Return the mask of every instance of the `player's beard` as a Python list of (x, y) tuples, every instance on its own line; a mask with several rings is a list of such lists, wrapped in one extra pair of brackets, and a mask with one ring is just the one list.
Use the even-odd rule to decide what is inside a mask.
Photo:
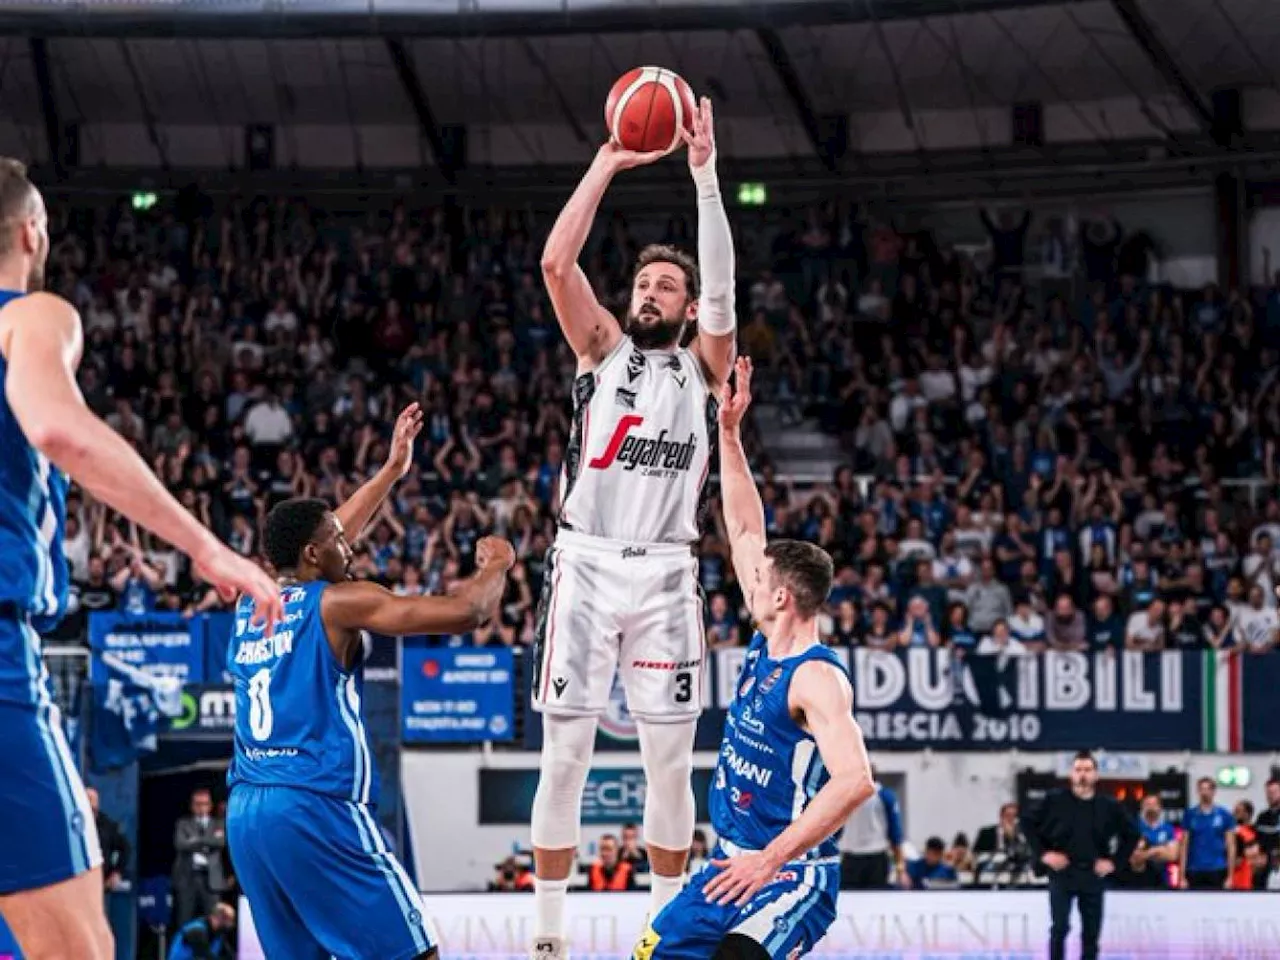
[(642, 323), (639, 312), (629, 314), (627, 320), (627, 332), (636, 346), (642, 350), (670, 349), (678, 344), (686, 322), (681, 318), (669, 320), (656, 311), (650, 313), (642, 308), (641, 313), (647, 313), (646, 319)]

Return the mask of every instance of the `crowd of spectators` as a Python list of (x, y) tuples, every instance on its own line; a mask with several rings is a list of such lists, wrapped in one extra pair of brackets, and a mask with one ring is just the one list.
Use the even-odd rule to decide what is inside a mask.
[[(832, 643), (883, 648), (942, 645), (965, 651), (1228, 649), (1263, 654), (1277, 647), (1276, 585), (1280, 574), (1280, 504), (1273, 501), (1280, 427), (1280, 282), (1255, 294), (1180, 291), (1149, 282), (1153, 242), (1104, 218), (1071, 225), (1051, 220), (1037, 236), (1041, 255), (1034, 269), (1027, 261), (1033, 218), (981, 215), (990, 236), (989, 253), (974, 259), (938, 245), (926, 231), (910, 233), (817, 210), (798, 233), (779, 237), (773, 270), (751, 280), (742, 342), (795, 420), (807, 412), (841, 438), (850, 464), (817, 490), (796, 491), (765, 465), (763, 493), (770, 532), (814, 539), (835, 556), (838, 573), (825, 631)], [(726, 601), (712, 600), (711, 635), (716, 643), (737, 644), (744, 634), (731, 591)]]
[[(758, 455), (770, 533), (808, 537), (830, 550), (839, 571), (823, 630), (832, 643), (881, 647), (941, 644), (963, 649), (1234, 647), (1261, 654), (1275, 647), (1280, 556), (1280, 504), (1269, 501), (1260, 517), (1223, 489), (1228, 479), (1276, 476), (1280, 389), (1274, 374), (1280, 337), (1280, 294), (1180, 293), (1145, 283), (1148, 243), (1107, 224), (1078, 232), (1084, 295), (1046, 296), (1024, 268), (1030, 221), (983, 217), (993, 239), (986, 263), (835, 204), (776, 234), (763, 265), (741, 267), (742, 345), (760, 368), (764, 398), (799, 416), (808, 412), (848, 443), (849, 463), (827, 484), (801, 491), (780, 479), (786, 468)], [(519, 554), (499, 619), (466, 641), (529, 643), (569, 426), (572, 356), (558, 330), (537, 275), (543, 226), (525, 213), (393, 207), (354, 224), (284, 199), (221, 207), (62, 213), (51, 258), (51, 286), (81, 307), (86, 336), (80, 383), (88, 403), (138, 448), (188, 507), (247, 556), (259, 553), (261, 520), (274, 503), (299, 493), (341, 499), (382, 463), (395, 414), (416, 399), (427, 412), (415, 465), (358, 548), (354, 571), (403, 593), (440, 592), (469, 571), (477, 538), (490, 531), (512, 538)], [(100, 609), (210, 611), (221, 601), (177, 556), (77, 492), (70, 499), (66, 541), (77, 605), (60, 638), (82, 636), (85, 613)], [(699, 552), (711, 643), (741, 645), (749, 630), (714, 499)], [(604, 301), (621, 303), (639, 240), (620, 216), (605, 223), (584, 262)], [(676, 219), (644, 238), (689, 242), (688, 223)]]

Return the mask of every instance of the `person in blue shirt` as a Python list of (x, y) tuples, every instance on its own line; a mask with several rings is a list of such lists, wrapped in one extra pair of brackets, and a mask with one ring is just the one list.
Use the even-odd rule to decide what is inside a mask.
[(260, 601), (261, 620), (273, 625), (283, 613), (272, 579), (248, 560), (233, 553), (176, 500), (127, 442), (88, 407), (76, 380), (84, 339), (79, 314), (69, 301), (43, 290), (49, 248), (48, 213), (22, 162), (0, 157), (0, 453), (0, 743), (0, 905), (0, 914), (27, 957), (73, 957), (77, 960), (104, 960), (116, 954), (103, 907), (102, 855), (93, 815), (43, 664), (41, 635), (53, 630), (69, 608), (69, 569), (63, 549), (68, 493), (72, 479), (97, 500), (146, 527), (191, 558), (196, 573), (228, 599), (243, 591)]
[[(840, 833), (853, 810), (876, 792), (863, 739), (853, 715), (852, 685), (840, 660), (819, 638), (817, 616), (831, 590), (832, 558), (814, 544), (791, 540), (767, 541), (762, 503), (742, 446), (740, 423), (750, 401), (751, 362), (740, 357), (735, 364), (736, 389), (726, 386), (720, 411), (721, 491), (733, 565), (743, 583), (748, 609), (759, 628), (748, 648), (727, 717), (709, 802), (711, 823), (718, 838), (713, 858), (651, 921), (632, 953), (633, 960), (779, 960), (807, 955), (837, 919)], [(549, 959), (562, 954), (535, 949), (532, 956)]]
[(284, 608), (283, 629), (268, 637), (252, 621), (256, 602), (245, 597), (238, 605), (225, 667), (235, 687), (235, 725), (226, 836), (238, 881), (252, 907), (255, 929), (268, 958), (311, 958), (337, 956), (351, 960), (436, 960), (437, 938), (418, 893), (385, 842), (375, 819), (380, 777), (362, 717), (363, 667), (368, 633), (389, 636), (459, 634), (475, 629), (495, 616), (515, 554), (509, 542), (489, 536), (476, 543), (477, 574), (455, 585), (448, 596), (398, 596), (374, 583), (351, 579), (353, 551), (347, 537), (360, 537), (411, 464), (413, 442), (423, 423), (416, 402), (400, 413), (385, 466), (334, 510), (323, 499), (295, 498), (279, 503), (267, 516), (262, 537), (267, 558), (277, 574)]
[(1175, 829), (1165, 818), (1159, 794), (1151, 794), (1143, 797), (1138, 823), (1141, 838), (1137, 847), (1130, 858), (1129, 869), (1125, 878), (1127, 886), (1145, 889), (1168, 889), (1168, 867), (1179, 857), (1179, 843)]
[(1202, 777), (1197, 783), (1199, 803), (1184, 814), (1183, 825), (1185, 836), (1181, 851), (1180, 872), (1182, 889), (1205, 890), (1229, 888), (1229, 879), (1236, 860), (1235, 837), (1235, 820), (1231, 812), (1224, 807), (1215, 803), (1216, 784), (1210, 777)]
[(923, 857), (909, 862), (906, 869), (911, 888), (915, 890), (954, 886), (959, 882), (955, 868), (944, 862), (945, 844), (940, 837), (932, 837), (927, 840)]
[(235, 910), (229, 905), (220, 902), (208, 916), (195, 919), (181, 928), (175, 937), (167, 956), (167, 960), (233, 960), (235, 953), (234, 927), (236, 919)]

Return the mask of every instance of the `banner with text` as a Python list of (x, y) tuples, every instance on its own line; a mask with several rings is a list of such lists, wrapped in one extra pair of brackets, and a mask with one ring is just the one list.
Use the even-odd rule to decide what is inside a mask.
[[(1042, 891), (904, 892), (841, 892), (834, 922), (817, 945), (805, 945), (804, 955), (829, 960), (933, 960), (947, 957), (968, 960), (1040, 960), (1045, 956), (1050, 923), (1048, 894)], [(1100, 951), (1109, 960), (1219, 960), (1226, 958), (1275, 958), (1280, 940), (1280, 919), (1275, 894), (1191, 892), (1141, 893), (1117, 892), (1108, 895)], [(453, 960), (524, 960), (534, 932), (533, 898), (515, 894), (430, 895), (422, 897), (426, 911), (439, 933), (441, 954)], [(577, 953), (598, 960), (627, 960), (644, 927), (650, 902), (647, 894), (609, 893), (575, 893), (567, 933)], [(246, 899), (240, 898), (240, 960), (263, 960)]]
[[(838, 649), (854, 680), (855, 712), (871, 749), (1002, 750), (1011, 748), (1052, 751), (1077, 749), (1081, 743), (1119, 750), (1189, 749), (1226, 752), (1280, 749), (1280, 700), (1269, 693), (1280, 687), (1280, 654), (1255, 655), (1217, 652), (1097, 653), (1048, 652), (1038, 656), (953, 658), (948, 650), (917, 649), (891, 652)], [(709, 659), (704, 696), (707, 709), (698, 725), (696, 749), (716, 750), (745, 656), (745, 648), (716, 651)], [(596, 739), (598, 748), (635, 750), (638, 742), (621, 683), (616, 682)], [(542, 738), (540, 716), (528, 708), (530, 670), (526, 668), (524, 746), (540, 750)]]
[(401, 696), (402, 738), (405, 743), (420, 743), (506, 741), (514, 738), (515, 701), (514, 656), (509, 648), (459, 648), (425, 647), (406, 644), (402, 651), (402, 677)]
[(1201, 718), (1196, 707), (1201, 693), (1202, 658), (1175, 652), (1149, 655), (1135, 652), (1089, 654), (1054, 652), (1022, 657), (972, 657), (962, 663), (947, 652), (921, 649), (892, 654), (857, 649), (850, 660), (855, 689), (855, 711), (870, 749), (1000, 749), (1067, 750), (1082, 744), (1127, 750), (1195, 748), (1201, 741)]
[[(581, 823), (587, 825), (615, 825), (643, 820), (646, 791), (646, 776), (641, 768), (610, 769), (593, 767), (589, 772), (583, 792)], [(484, 768), (479, 771), (480, 780), (479, 791), (480, 800), (479, 823), (483, 825), (528, 825), (531, 821), (533, 800), (540, 772), (535, 769), (507, 768)], [(692, 776), (697, 822), (708, 822), (710, 818), (707, 806), (713, 770), (695, 767)]]
[(116, 660), (151, 676), (175, 678), (183, 684), (203, 682), (205, 674), (204, 626), (201, 620), (170, 613), (154, 613), (143, 616), (136, 616), (113, 613), (94, 613), (89, 618), (89, 639), (93, 655), (90, 674), (93, 684), (105, 683), (111, 673), (107, 661)]

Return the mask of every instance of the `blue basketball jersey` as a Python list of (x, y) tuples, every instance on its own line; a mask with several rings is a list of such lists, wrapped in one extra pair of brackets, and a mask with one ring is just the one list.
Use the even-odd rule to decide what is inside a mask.
[(235, 685), (235, 747), (227, 783), (301, 788), (359, 803), (376, 804), (379, 784), (362, 718), (363, 662), (347, 670), (335, 659), (321, 619), (321, 602), (327, 581), (310, 581), (281, 588), (285, 618), (269, 638), (251, 620), (255, 605), (250, 598), (242, 598), (237, 608), (226, 668)]
[[(818, 752), (815, 739), (794, 721), (788, 704), (789, 687), (797, 667), (814, 659), (827, 662), (848, 675), (834, 651), (819, 644), (798, 655), (779, 660), (769, 658), (765, 637), (758, 631), (752, 639), (730, 708), (709, 801), (711, 822), (719, 838), (743, 848), (761, 851), (795, 821), (830, 777)], [(805, 855), (805, 859), (837, 856), (839, 832)]]
[[(68, 571), (62, 547), (64, 530), (67, 478), (25, 438), (2, 389), (8, 373), (8, 361), (0, 354), (0, 617), (23, 620), (33, 629), (0, 631), (0, 701), (32, 706), (45, 701), (42, 661), (37, 631), (47, 631), (56, 625), (65, 608), (68, 586)], [(0, 290), (0, 308), (24, 294), (9, 290)]]

